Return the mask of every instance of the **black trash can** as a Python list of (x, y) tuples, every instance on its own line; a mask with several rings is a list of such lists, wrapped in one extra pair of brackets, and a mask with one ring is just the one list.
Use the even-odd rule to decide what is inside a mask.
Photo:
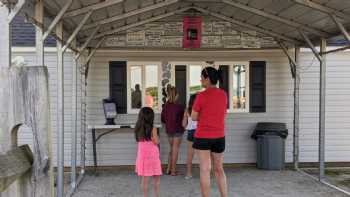
[(282, 170), (285, 165), (285, 140), (288, 135), (288, 130), (285, 123), (265, 122), (259, 122), (256, 127), (251, 137), (257, 141), (257, 168), (261, 169), (272, 170)]

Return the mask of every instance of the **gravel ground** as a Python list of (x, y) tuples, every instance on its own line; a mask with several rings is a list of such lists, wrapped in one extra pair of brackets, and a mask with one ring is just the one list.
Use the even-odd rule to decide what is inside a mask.
[[(229, 197), (346, 197), (346, 195), (319, 183), (297, 172), (287, 170), (285, 171), (264, 171), (251, 168), (225, 168), (228, 180), (229, 190)], [(95, 173), (97, 174), (89, 173), (87, 174), (73, 197), (141, 197), (140, 186), (140, 178), (135, 175), (132, 171), (124, 170), (106, 171)], [(161, 176), (161, 197), (200, 197), (198, 173), (198, 168), (194, 174), (194, 178), (190, 180), (185, 180), (183, 174), (176, 177), (166, 176)], [(212, 197), (219, 197), (219, 193), (213, 179), (212, 182)], [(180, 169), (180, 173), (184, 171), (184, 169)]]

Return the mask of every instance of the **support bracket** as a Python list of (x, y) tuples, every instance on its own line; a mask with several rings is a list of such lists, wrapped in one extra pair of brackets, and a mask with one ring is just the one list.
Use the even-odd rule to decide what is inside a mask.
[(67, 1), (64, 6), (57, 15), (54, 19), (50, 25), (48, 29), (44, 34), (42, 38), (44, 40), (45, 40), (55, 27), (60, 20), (61, 20), (65, 13), (71, 5), (73, 1), (74, 0), (67, 0)]
[(323, 59), (320, 55), (320, 54), (317, 50), (316, 48), (308, 37), (302, 30), (298, 30), (298, 31), (302, 37), (303, 37), (307, 44), (310, 48), (316, 57), (319, 61), (320, 62), (324, 61), (323, 60)]
[(93, 12), (91, 9), (84, 17), (83, 19), (76, 28), (68, 39), (64, 47), (62, 49), (64, 53), (66, 50), (72, 42), (79, 32), (83, 26), (87, 21), (90, 17)]
[(75, 59), (77, 59), (83, 54), (85, 50), (88, 45), (98, 32), (98, 30), (99, 30), (101, 26), (99, 26), (95, 28), (88, 38), (84, 43), (81, 48), (80, 48), (78, 53), (75, 57)]
[(330, 16), (339, 29), (342, 33), (347, 41), (350, 43), (350, 35), (349, 33), (344, 26), (335, 15), (331, 14), (330, 15)]
[(101, 46), (101, 44), (105, 41), (106, 37), (102, 37), (91, 52), (85, 61), (86, 62), (82, 65), (85, 65), (90, 61), (92, 57), (100, 46)]
[(277, 41), (279, 45), (289, 60), (290, 64), (291, 73), (293, 78), (297, 77), (296, 76), (296, 72), (297, 64), (293, 58), (292, 58), (288, 52), (288, 51), (287, 47), (282, 43), (284, 42), (278, 41)]
[(11, 9), (9, 14), (8, 17), (8, 21), (11, 22), (14, 18), (21, 10), (26, 2), (26, 0), (18, 0), (17, 4), (12, 8), (14, 9)]

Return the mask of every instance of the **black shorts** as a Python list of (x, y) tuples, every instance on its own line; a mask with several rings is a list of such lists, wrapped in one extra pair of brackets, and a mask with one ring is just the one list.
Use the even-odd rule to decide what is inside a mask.
[(221, 138), (210, 139), (206, 138), (194, 138), (193, 148), (199, 150), (210, 150), (210, 152), (219, 153), (223, 153), (225, 149), (225, 137)]
[(188, 130), (187, 133), (188, 131), (187, 136), (187, 140), (191, 142), (195, 141), (194, 140), (194, 136), (195, 130)]

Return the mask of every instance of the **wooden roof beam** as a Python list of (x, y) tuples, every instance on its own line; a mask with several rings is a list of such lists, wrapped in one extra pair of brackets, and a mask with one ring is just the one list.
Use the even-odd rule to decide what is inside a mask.
[(74, 0), (67, 0), (65, 4), (61, 10), (59, 12), (51, 23), (49, 27), (48, 28), (48, 29), (44, 34), (42, 38), (44, 40), (48, 37), (55, 27), (58, 23), (59, 22), (60, 22), (63, 16), (68, 9), (71, 5), (73, 1)]
[(296, 72), (295, 72), (297, 67), (297, 63), (296, 62), (291, 56), (288, 51), (287, 47), (285, 46), (283, 42), (279, 41), (277, 41), (280, 47), (283, 51), (287, 57), (290, 63), (292, 77), (295, 78), (296, 76)]
[(90, 42), (94, 37), (97, 33), (100, 28), (100, 26), (98, 26), (98, 28), (97, 26), (89, 36), (82, 46), (83, 47), (79, 48), (79, 52), (75, 57), (75, 59), (78, 59), (82, 54), (87, 47)]
[(14, 18), (21, 10), (24, 6), (24, 5), (26, 2), (26, 0), (18, 0), (18, 1), (11, 10), (8, 16), (8, 21), (10, 21), (11, 22)]
[(83, 65), (87, 65), (88, 63), (91, 59), (98, 49), (102, 45), (106, 38), (107, 37), (102, 37), (98, 42), (94, 48), (88, 56)]
[[(38, 27), (43, 28), (45, 30), (47, 30), (47, 28), (45, 28), (44, 24), (38, 21), (33, 17), (26, 13), (25, 12), (25, 16), (26, 20), (27, 20), (31, 23)], [(53, 33), (53, 31), (50, 35), (57, 41), (64, 43), (64, 40), (57, 35), (57, 33)], [(70, 46), (69, 49), (70, 49), (75, 52), (80, 52), (77, 49)]]
[(106, 31), (95, 36), (95, 39), (118, 33), (119, 32), (125, 31), (129, 29), (143, 25), (149, 23), (174, 15), (185, 11), (193, 7), (186, 7), (174, 11), (156, 16), (134, 23), (117, 28), (112, 30)]
[(193, 7), (193, 8), (201, 12), (220, 19), (227, 21), (239, 26), (259, 32), (265, 35), (273, 37), (277, 40), (282, 40), (286, 41), (290, 43), (302, 45), (304, 44), (303, 42), (295, 38), (292, 38), (275, 32), (262, 28), (261, 27), (252, 25), (242, 21), (237, 20), (231, 17), (226, 16), (222, 14), (216, 13), (208, 9), (203, 8), (196, 6)]
[(329, 14), (335, 15), (339, 17), (344, 19), (348, 19), (350, 16), (350, 15), (344, 13), (338, 10), (325, 6), (310, 0), (291, 0), (294, 2), (299, 4), (313, 9), (324, 13)]
[(64, 53), (68, 47), (69, 47), (72, 42), (76, 37), (79, 32), (83, 26), (90, 17), (92, 15), (93, 11), (91, 9), (91, 11), (87, 13), (79, 24), (70, 36), (67, 41), (64, 47), (62, 49)]
[(69, 11), (63, 16), (63, 18), (72, 17), (86, 13), (92, 10), (93, 11), (100, 9), (109, 7), (116, 4), (123, 2), (125, 0), (107, 0), (99, 3), (94, 4), (81, 8)]
[(319, 52), (317, 50), (315, 46), (305, 33), (301, 30), (298, 30), (298, 31), (302, 37), (303, 37), (307, 44), (314, 54), (319, 61), (321, 62), (323, 61), (321, 56)]
[(339, 29), (342, 33), (345, 39), (350, 43), (350, 35), (349, 33), (344, 26), (335, 15), (330, 15), (330, 16)]
[(164, 7), (178, 2), (178, 0), (165, 0), (165, 1), (158, 3), (142, 8), (138, 9), (128, 12), (122, 14), (109, 18), (101, 20), (85, 25), (82, 29), (83, 30), (98, 27), (96, 26), (108, 24), (119, 20), (125, 19), (129, 17), (133, 16), (146, 12)]
[(319, 36), (325, 37), (329, 37), (331, 35), (330, 34), (324, 31), (296, 22), (279, 16), (274, 14), (268, 13), (259, 9), (255, 8), (252, 7), (242, 3), (237, 2), (233, 0), (222, 0), (225, 4), (230, 5), (237, 8), (244, 10), (263, 17), (279, 22), (292, 27), (302, 29), (311, 33), (316, 34)]

